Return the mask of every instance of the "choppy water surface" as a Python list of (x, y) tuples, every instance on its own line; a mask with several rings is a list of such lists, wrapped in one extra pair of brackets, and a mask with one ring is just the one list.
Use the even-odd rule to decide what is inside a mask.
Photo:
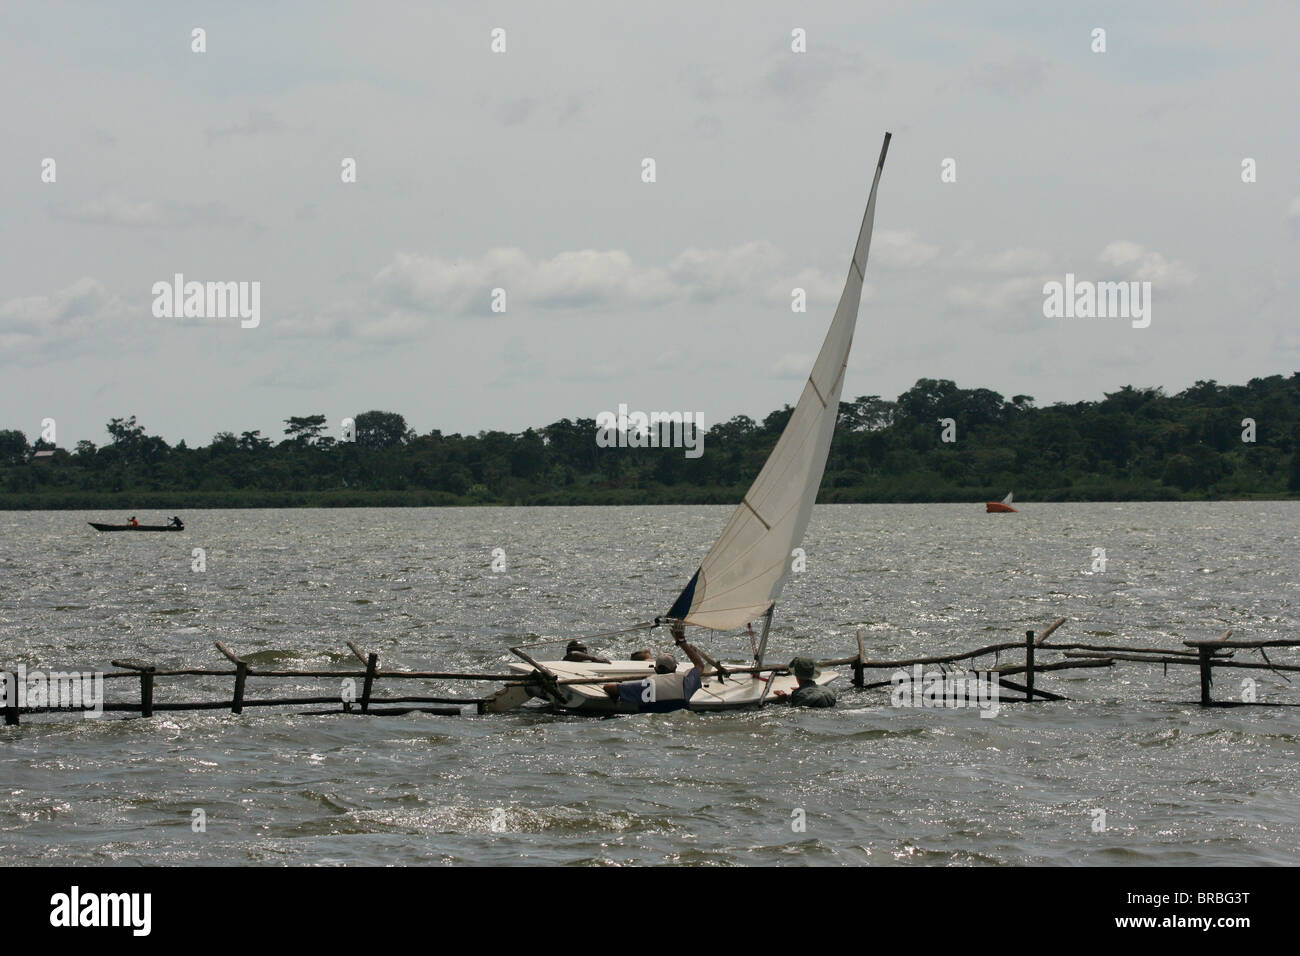
[[(1300, 708), (1199, 709), (1195, 669), (1133, 665), (1041, 676), (1039, 685), (1070, 696), (1071, 702), (1006, 707), (992, 720), (964, 711), (890, 708), (886, 691), (853, 692), (842, 679), (838, 710), (654, 715), (597, 720), (526, 713), (492, 716), (310, 717), (274, 712), (163, 714), (150, 720), (32, 717), (0, 732), (0, 850), (11, 863), (582, 863), (1275, 864), (1300, 862)], [(662, 614), (721, 529), (729, 508), (622, 508), (189, 512), (185, 534), (94, 534), (84, 513), (0, 513), (0, 661), (4, 666), (104, 668), (113, 657), (154, 661), (160, 666), (219, 666), (218, 638), (255, 663), (289, 669), (357, 666), (343, 643), (350, 638), (392, 667), (497, 670), (510, 658), (505, 648), (523, 639), (593, 633)], [(861, 625), (872, 656), (911, 656), (1012, 639), (1061, 615), (1071, 620), (1057, 638), (1166, 646), (1232, 629), (1242, 638), (1296, 637), (1300, 506), (1286, 503), (1026, 505), (1016, 516), (985, 516), (979, 506), (819, 506), (806, 542), (808, 570), (790, 580), (772, 634), (775, 655), (847, 656)], [(1239, 697), (1241, 677), (1256, 677), (1262, 699), (1300, 701), (1300, 688), (1264, 671), (1220, 671), (1215, 696)], [(198, 685), (160, 677), (157, 700), (194, 695)], [(743, 642), (705, 638), (715, 655), (741, 656)], [(641, 635), (597, 646), (617, 652), (647, 643)], [(135, 695), (134, 682), (110, 682), (111, 698)], [(206, 548), (206, 573), (191, 571), (193, 547)], [(492, 548), (505, 549), (507, 570), (490, 571)], [(192, 832), (194, 809), (206, 812), (207, 833)], [(1097, 547), (1106, 548), (1107, 570), (1091, 571)], [(1105, 810), (1106, 832), (1094, 832), (1095, 810)], [(227, 695), (227, 679), (198, 696)], [(252, 677), (250, 697), (272, 690)], [(798, 809), (807, 832), (791, 830)]]

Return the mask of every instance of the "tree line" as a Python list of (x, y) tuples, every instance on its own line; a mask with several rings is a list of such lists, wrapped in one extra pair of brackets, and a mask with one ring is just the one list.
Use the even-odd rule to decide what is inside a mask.
[[(350, 441), (331, 437), (323, 414), (290, 416), (278, 441), (255, 431), (218, 433), (206, 446), (171, 445), (129, 416), (107, 422), (108, 443), (79, 442), (71, 451), (28, 440), (21, 430), (0, 430), (0, 508), (168, 508), (321, 506), (662, 504), (736, 502), (757, 473), (793, 410), (787, 405), (758, 421), (741, 415), (707, 429), (702, 457), (686, 458), (680, 448), (600, 448), (595, 419), (567, 419), (516, 433), (486, 430), (474, 435), (414, 432), (398, 412), (372, 411), (357, 414)], [(1004, 396), (985, 388), (965, 389), (946, 379), (922, 379), (893, 401), (870, 395), (842, 403), (819, 502), (990, 501), (1013, 489), (1020, 500), (1129, 500), (1288, 497), (1300, 493), (1300, 373), (1226, 386), (1205, 380), (1171, 396), (1159, 388), (1125, 386), (1099, 400), (1037, 407), (1031, 395)]]

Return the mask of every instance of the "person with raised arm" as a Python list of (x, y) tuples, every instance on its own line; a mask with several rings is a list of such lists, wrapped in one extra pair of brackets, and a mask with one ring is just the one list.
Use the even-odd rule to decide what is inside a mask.
[(674, 641), (689, 658), (693, 666), (689, 671), (679, 672), (677, 659), (671, 653), (661, 653), (654, 658), (655, 673), (643, 679), (606, 684), (602, 687), (607, 695), (619, 702), (620, 708), (640, 712), (667, 712), (686, 708), (691, 697), (701, 686), (706, 664), (698, 650), (686, 641), (682, 622), (674, 621), (671, 626)]

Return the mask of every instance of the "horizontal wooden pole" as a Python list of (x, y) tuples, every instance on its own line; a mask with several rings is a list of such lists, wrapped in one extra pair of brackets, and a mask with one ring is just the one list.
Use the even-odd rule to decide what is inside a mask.
[(1197, 648), (1204, 646), (1245, 649), (1271, 647), (1300, 647), (1300, 640), (1294, 639), (1264, 640), (1253, 641), (1209, 639), (1207, 640), (1187, 640), (1183, 642), (1186, 646)]
[[(1107, 667), (1112, 666), (1113, 662), (1110, 658), (1098, 658), (1055, 662), (1046, 664), (1035, 664), (1034, 668), (1035, 672), (1067, 670), (1069, 669)], [(981, 669), (985, 673), (995, 673), (1001, 677), (1008, 675), (1023, 673), (1028, 669), (1022, 665), (1017, 665), (992, 669)], [(890, 680), (867, 683), (863, 689), (875, 689), (892, 686), (894, 682)], [(1043, 692), (1036, 686), (1034, 690), (1035, 696)], [(1022, 648), (1022, 644), (1016, 646)]]
[(339, 715), (354, 716), (402, 716), (415, 713), (426, 714), (438, 716), (461, 716), (462, 710), (458, 707), (436, 706), (431, 707), (407, 706), (391, 708), (373, 708), (364, 712), (359, 709), (349, 710), (298, 711), (296, 716), (335, 716)]
[[(528, 674), (505, 674), (438, 672), (393, 671), (377, 670), (374, 676), (376, 680), (387, 679), (452, 680), (503, 682), (517, 682)], [(366, 677), (366, 671), (294, 671), (250, 670), (250, 676), (267, 677)]]
[[(378, 670), (375, 675), (375, 679), (464, 680), (471, 681), (516, 682), (529, 676), (525, 673), (504, 674), (390, 671)], [(261, 670), (250, 667), (247, 672), (248, 677), (273, 677), (364, 678), (367, 671), (308, 671), (286, 670)], [(153, 672), (157, 677), (174, 676), (210, 676), (231, 677), (238, 672), (233, 669), (175, 669), (171, 670), (157, 670)], [(104, 679), (125, 678), (139, 679), (139, 670), (117, 672), (104, 673)]]
[[(996, 653), (1024, 648), (1024, 642), (1008, 642), (984, 646), (968, 652), (905, 659), (877, 661), (866, 660), (861, 663), (864, 668), (887, 669), (913, 666), (919, 664), (950, 663)], [(1036, 649), (1055, 650), (1078, 650), (1102, 652), (1107, 655), (1111, 653), (1135, 653), (1144, 652), (1186, 656), (1194, 664), (1197, 660), (1196, 652), (1169, 648), (1131, 648), (1122, 646), (1078, 644), (1047, 644), (1035, 643)], [(822, 666), (840, 666), (851, 665), (857, 662), (856, 656), (818, 662)]]
[[(559, 686), (582, 685), (612, 683), (622, 683), (641, 679), (634, 675), (629, 677), (605, 676), (585, 678), (574, 678), (560, 679), (554, 682)], [(783, 666), (751, 667), (725, 667), (728, 675), (786, 672), (788, 667)], [(512, 683), (531, 683), (527, 675), (516, 675), (511, 678)], [(704, 671), (703, 677), (716, 676), (716, 672), (711, 669)], [(647, 670), (643, 676), (647, 677), (654, 676), (654, 672)]]
[[(1073, 643), (1040, 645), (1041, 649), (1064, 651), (1095, 651), (1108, 654), (1112, 653), (1140, 653), (1185, 656), (1194, 661), (1199, 659), (1197, 651), (1187, 651), (1176, 648), (1134, 647), (1123, 645), (1104, 645)], [(1228, 650), (1226, 654), (1230, 655), (1232, 651)]]
[[(1064, 670), (1082, 668), (1108, 667), (1113, 666), (1113, 660), (1109, 657), (1105, 658), (1073, 660), (1042, 664), (1035, 664), (1034, 672)], [(1000, 667), (993, 671), (1001, 676), (1026, 672), (1027, 668), (1023, 666), (1013, 666), (1011, 667)], [(1035, 693), (1039, 693), (1036, 687)]]
[(1214, 669), (1226, 667), (1236, 668), (1294, 672), (1300, 672), (1300, 665), (1273, 664), (1262, 662), (1232, 661), (1215, 659), (1210, 663)]
[[(943, 655), (897, 660), (874, 661), (868, 660), (862, 662), (864, 667), (879, 669), (903, 667), (919, 664), (953, 662), (1013, 649), (1023, 649), (1024, 641), (988, 645), (972, 651)], [(818, 662), (819, 666), (838, 666), (851, 665), (857, 661), (857, 656), (845, 658), (828, 660)]]
[[(336, 695), (259, 699), (245, 699), (240, 703), (244, 707), (263, 707), (337, 703), (342, 707), (342, 699)], [(406, 703), (424, 703), (470, 705), (478, 704), (487, 698), (458, 698), (427, 696), (396, 696), (383, 698), (371, 698), (371, 704)], [(228, 698), (218, 701), (210, 701), (153, 703), (152, 710), (159, 711), (227, 710), (232, 705)], [(20, 713), (66, 712), (71, 713), (85, 712), (87, 708), (81, 707), (20, 707)], [(104, 712), (140, 712), (140, 703), (106, 702), (101, 706)]]
[[(230, 677), (236, 674), (235, 669), (212, 669), (202, 668), (194, 669), (157, 670), (151, 672), (156, 676), (217, 676)], [(104, 672), (104, 679), (127, 678), (138, 679), (140, 670), (132, 670), (117, 672)], [(114, 661), (113, 665), (118, 667), (118, 662)]]
[[(1065, 701), (1069, 699), (1062, 696), (1051, 692), (1045, 691), (1040, 687), (1035, 687), (1033, 691), (1034, 698), (1027, 698), (1025, 702), (1033, 702), (1039, 698), (1049, 701)], [(1000, 685), (1009, 689), (1023, 693), (1028, 694), (1029, 687), (1003, 678), (998, 681)]]
[(371, 697), (370, 705), (378, 704), (416, 702), (452, 704), (475, 705), (484, 702), (491, 698), (462, 698), (431, 696), (395, 696), (381, 698)]
[[(1105, 654), (1108, 659), (1159, 664), (1170, 664), (1192, 666), (1200, 666), (1197, 657), (1159, 657), (1148, 655), (1112, 653)], [(1063, 656), (1071, 658), (1096, 659), (1096, 653), (1067, 651)]]

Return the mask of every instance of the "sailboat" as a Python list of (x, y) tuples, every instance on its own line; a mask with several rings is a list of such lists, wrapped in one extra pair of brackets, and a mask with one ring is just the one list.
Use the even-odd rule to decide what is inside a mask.
[[(840, 396), (858, 314), (875, 213), (876, 197), (891, 134), (886, 132), (842, 295), (822, 346), (796, 406), (772, 452), (715, 543), (666, 614), (656, 619), (654, 625), (685, 625), (725, 632), (761, 621), (761, 634), (752, 646), (754, 666), (730, 670), (714, 661), (688, 703), (689, 709), (704, 711), (759, 706), (798, 687), (796, 679), (784, 670), (763, 666), (774, 608), (789, 575), (792, 552), (803, 539), (822, 479), (839, 411)], [(653, 662), (628, 660), (607, 663), (537, 661), (521, 646), (511, 650), (522, 659), (510, 668), (521, 675), (520, 683), (508, 685), (484, 708), (489, 711), (509, 709), (529, 697), (545, 700), (563, 711), (606, 714), (619, 708), (603, 691), (602, 683), (643, 679), (654, 672)], [(820, 671), (815, 682), (825, 684), (838, 678), (833, 671)]]
[(1007, 496), (1000, 502), (990, 502), (986, 503), (986, 513), (1016, 513), (1017, 509), (1012, 506), (1013, 494), (1009, 492)]

